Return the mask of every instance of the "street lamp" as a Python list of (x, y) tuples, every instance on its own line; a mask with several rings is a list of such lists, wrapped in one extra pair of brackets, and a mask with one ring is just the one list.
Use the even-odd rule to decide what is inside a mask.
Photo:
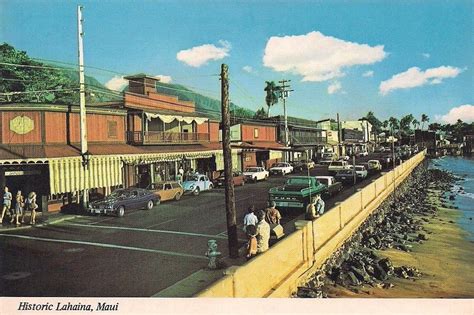
[(87, 168), (89, 164), (91, 157), (91, 155), (89, 151), (85, 151), (87, 152), (81, 153), (82, 161), (82, 166), (85, 168)]

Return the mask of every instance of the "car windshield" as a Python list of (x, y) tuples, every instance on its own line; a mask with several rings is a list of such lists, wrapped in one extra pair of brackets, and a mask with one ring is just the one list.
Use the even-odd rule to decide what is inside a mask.
[(197, 181), (199, 180), (198, 176), (192, 175), (190, 175), (186, 177), (185, 181)]
[(248, 168), (247, 167), (246, 172), (258, 172), (258, 168), (254, 167), (250, 168)]
[(337, 174), (343, 175), (352, 174), (352, 171), (350, 170), (344, 170), (342, 171), (341, 171)]
[(333, 162), (332, 165), (335, 166), (341, 166), (344, 164), (341, 162)]
[(121, 190), (116, 190), (108, 197), (113, 198), (125, 198), (130, 196), (130, 192), (129, 191)]
[(328, 185), (329, 180), (327, 179), (329, 178), (319, 178), (317, 179), (319, 183), (326, 185)]
[(277, 163), (272, 166), (274, 167), (284, 167), (287, 165), (284, 163)]
[(287, 180), (286, 184), (289, 185), (308, 185), (308, 187), (311, 183), (311, 180), (307, 178), (291, 178)]
[(363, 166), (357, 166), (355, 167), (357, 171), (361, 171), (365, 170), (365, 167)]
[(377, 164), (377, 161), (368, 161), (368, 164), (374, 165), (372, 164)]

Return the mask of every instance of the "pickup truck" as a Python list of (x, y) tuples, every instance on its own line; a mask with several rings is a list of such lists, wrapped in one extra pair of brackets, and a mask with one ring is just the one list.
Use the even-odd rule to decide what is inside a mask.
[(351, 166), (350, 165), (347, 161), (343, 161), (339, 160), (341, 161), (333, 161), (328, 167), (328, 172), (335, 174), (336, 173), (339, 171), (344, 170), (350, 169)]
[(305, 209), (311, 198), (317, 194), (324, 194), (327, 190), (327, 186), (318, 182), (317, 178), (310, 176), (290, 176), (283, 186), (271, 188), (269, 191), (269, 200), (275, 202), (278, 208), (297, 208), (305, 210)]
[(318, 182), (327, 186), (327, 190), (324, 194), (330, 197), (331, 197), (335, 195), (340, 192), (343, 188), (343, 186), (341, 182), (337, 182), (335, 178), (332, 176), (316, 176), (316, 178)]

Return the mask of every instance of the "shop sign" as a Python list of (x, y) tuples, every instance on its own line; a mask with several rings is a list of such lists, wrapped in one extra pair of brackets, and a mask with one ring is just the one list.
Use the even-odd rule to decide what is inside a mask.
[(41, 171), (37, 170), (28, 171), (22, 170), (16, 170), (14, 171), (5, 171), (5, 176), (14, 176), (31, 175), (40, 175), (41, 173)]

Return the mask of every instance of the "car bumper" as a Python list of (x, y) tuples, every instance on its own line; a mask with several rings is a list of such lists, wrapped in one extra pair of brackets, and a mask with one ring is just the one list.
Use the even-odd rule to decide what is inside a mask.
[(115, 213), (115, 210), (111, 208), (99, 208), (92, 207), (88, 208), (88, 212), (92, 214), (100, 214)]

